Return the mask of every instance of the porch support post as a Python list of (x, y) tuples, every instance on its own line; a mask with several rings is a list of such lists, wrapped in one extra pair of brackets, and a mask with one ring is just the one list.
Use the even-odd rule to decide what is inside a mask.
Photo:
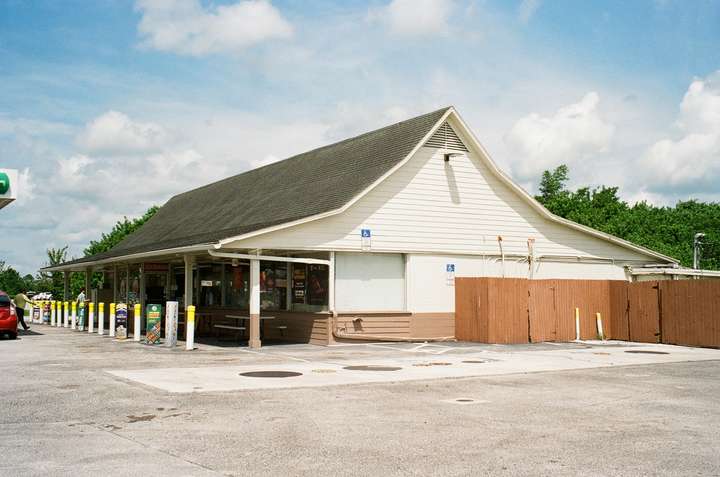
[(293, 263), (287, 262), (286, 291), (286, 311), (291, 311), (292, 307), (293, 293)]
[(67, 271), (63, 271), (64, 294), (64, 296), (63, 300), (65, 301), (69, 300), (69, 274)]
[(130, 279), (130, 265), (128, 262), (126, 270), (126, 290), (125, 303), (129, 305), (130, 290), (131, 286)]
[(118, 301), (118, 285), (119, 279), (118, 266), (114, 264), (113, 269), (113, 296), (112, 303), (117, 303)]
[(328, 307), (330, 314), (328, 317), (327, 330), (327, 344), (330, 345), (335, 343), (333, 332), (335, 325), (335, 319), (337, 315), (335, 303), (335, 265), (336, 261), (335, 252), (331, 251), (329, 255), (330, 262), (328, 266)]
[(250, 312), (249, 348), (261, 348), (260, 331), (260, 285), (259, 281), (260, 273), (260, 262), (257, 258), (250, 260), (250, 304), (249, 302)]
[[(140, 314), (141, 318), (144, 317), (146, 308), (146, 292), (145, 288), (146, 284), (146, 280), (144, 267), (144, 263), (139, 264), (139, 292)], [(137, 331), (139, 337), (140, 335), (140, 331), (144, 327), (141, 319), (140, 326), (140, 330)]]
[(194, 257), (189, 255), (185, 255), (184, 258), (185, 270), (184, 277), (184, 282), (185, 309), (193, 303), (193, 287), (192, 272), (192, 268)]
[(336, 316), (335, 301), (335, 253), (336, 252), (332, 251), (329, 253), (330, 257), (330, 263), (328, 267), (328, 309), (332, 316)]
[(84, 284), (85, 288), (86, 298), (89, 296), (90, 290), (91, 275), (91, 271), (88, 267), (85, 271), (85, 280)]

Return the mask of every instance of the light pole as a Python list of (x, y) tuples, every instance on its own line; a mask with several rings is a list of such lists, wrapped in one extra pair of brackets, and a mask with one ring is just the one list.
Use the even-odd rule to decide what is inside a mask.
[(699, 269), (700, 253), (701, 242), (705, 235), (704, 233), (697, 233), (694, 235), (693, 250), (693, 269)]

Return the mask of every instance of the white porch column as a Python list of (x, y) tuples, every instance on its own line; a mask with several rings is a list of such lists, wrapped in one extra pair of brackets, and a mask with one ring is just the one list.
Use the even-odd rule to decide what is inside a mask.
[(85, 274), (84, 279), (85, 277), (85, 284), (84, 282), (86, 298), (90, 296), (91, 275), (91, 270), (89, 268), (85, 270)]
[(287, 263), (286, 282), (286, 308), (285, 306), (286, 311), (291, 311), (292, 307), (293, 293), (293, 264), (290, 262)]
[(146, 308), (146, 278), (145, 274), (144, 263), (139, 264), (139, 300), (141, 307), (141, 316), (144, 316)]
[(250, 260), (250, 304), (249, 302), (250, 312), (249, 347), (252, 348), (261, 348), (260, 331), (260, 285), (259, 281), (260, 275), (260, 262), (257, 258)]
[(113, 296), (112, 303), (117, 303), (118, 301), (118, 291), (119, 279), (120, 279), (118, 271), (118, 266), (114, 264), (113, 269)]
[(335, 303), (335, 252), (331, 251), (329, 255), (330, 262), (328, 268), (328, 307), (329, 311), (333, 317), (336, 316)]
[(63, 299), (65, 301), (69, 300), (69, 274), (67, 271), (63, 271), (64, 294)]
[(186, 310), (188, 306), (193, 305), (193, 289), (192, 272), (192, 268), (194, 257), (185, 254), (184, 259), (185, 268), (184, 277), (184, 289), (185, 302), (184, 304)]

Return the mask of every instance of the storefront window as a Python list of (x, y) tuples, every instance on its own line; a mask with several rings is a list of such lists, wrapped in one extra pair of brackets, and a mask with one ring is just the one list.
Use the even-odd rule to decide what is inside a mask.
[(223, 265), (219, 264), (214, 264), (210, 265), (199, 265), (200, 289), (199, 306), (218, 306), (222, 305), (222, 291), (222, 269)]
[(246, 264), (241, 264), (237, 266), (226, 265), (225, 280), (225, 293), (226, 305), (234, 308), (249, 309), (249, 266)]
[(287, 285), (287, 264), (283, 262), (261, 262), (260, 267), (260, 298), (261, 310), (284, 310), (286, 306), (287, 294), (286, 295)]
[(327, 310), (328, 304), (328, 268), (326, 265), (312, 264), (296, 264), (292, 265), (292, 296), (293, 310), (300, 311), (322, 311)]

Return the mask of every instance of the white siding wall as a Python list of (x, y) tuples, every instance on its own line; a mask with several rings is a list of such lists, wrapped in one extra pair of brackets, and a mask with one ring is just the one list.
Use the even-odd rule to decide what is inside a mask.
[(336, 253), (336, 281), (335, 290), (337, 311), (341, 312), (354, 311), (405, 311), (405, 268), (404, 257), (400, 254), (348, 253)]
[(406, 164), (341, 214), (229, 244), (229, 247), (248, 248), (359, 251), (361, 246), (360, 231), (364, 228), (372, 229), (372, 251), (424, 252), (497, 255), (499, 251), (497, 236), (502, 236), (504, 251), (509, 254), (527, 254), (527, 239), (535, 238), (535, 255), (598, 256), (624, 261), (657, 262), (658, 260), (546, 219), (489, 171), (486, 165), (472, 152), (445, 162), (439, 149), (422, 147)]
[[(446, 268), (447, 264), (455, 264), (455, 277), (503, 277), (503, 265), (499, 259), (473, 256), (445, 255), (425, 255), (413, 254), (408, 256), (408, 310), (416, 313), (455, 312), (455, 287), (448, 284)], [(572, 278), (625, 280), (626, 276), (623, 267), (609, 263), (546, 263), (535, 263), (534, 278)], [(529, 271), (527, 262), (522, 263), (514, 260), (507, 260), (504, 266), (504, 277), (528, 278)]]

